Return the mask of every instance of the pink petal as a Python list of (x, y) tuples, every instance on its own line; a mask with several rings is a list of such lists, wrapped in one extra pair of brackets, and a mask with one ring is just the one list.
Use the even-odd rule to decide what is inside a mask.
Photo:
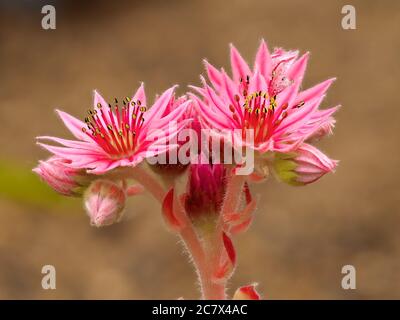
[(336, 79), (337, 78), (332, 78), (318, 84), (313, 87), (299, 93), (296, 100), (296, 103), (300, 103), (301, 101), (305, 101), (311, 99), (312, 99), (318, 96), (324, 95), (330, 86)]
[(300, 154), (296, 159), (307, 162), (312, 163), (316, 161), (321, 166), (325, 167), (328, 171), (333, 171), (337, 164), (337, 161), (331, 159), (318, 149), (310, 144), (304, 143), (299, 148), (299, 152)]
[(169, 122), (173, 121), (177, 122), (181, 121), (183, 116), (186, 112), (188, 107), (192, 104), (192, 100), (189, 100), (179, 106), (164, 117), (159, 120), (155, 121), (152, 121), (151, 125), (149, 126), (149, 130), (152, 128), (161, 128), (168, 124)]
[(64, 112), (60, 110), (56, 110), (56, 111), (61, 119), (64, 123), (65, 125), (70, 131), (77, 139), (90, 142), (91, 140), (82, 130), (83, 127), (86, 127), (85, 123)]
[(92, 143), (86, 142), (78, 141), (63, 139), (55, 137), (47, 136), (40, 136), (36, 138), (39, 140), (49, 140), (63, 145), (67, 147), (82, 149), (87, 150), (95, 150), (102, 153), (102, 149), (96, 145)]
[[(108, 106), (108, 104), (106, 101), (97, 90), (94, 90), (94, 107), (98, 109), (98, 104), (100, 104), (102, 108), (101, 107), (100, 113), (103, 114), (108, 123), (109, 121), (110, 123), (110, 118), (108, 112), (103, 111), (103, 110), (107, 110)], [(99, 116), (99, 118), (105, 128), (107, 125), (108, 124), (104, 121), (102, 116)]]
[(231, 64), (234, 82), (238, 82), (240, 78), (245, 79), (247, 75), (248, 76), (252, 75), (252, 74), (248, 65), (242, 57), (236, 48), (231, 43)]
[(264, 92), (268, 91), (268, 87), (266, 82), (263, 76), (259, 71), (256, 67), (256, 69), (254, 74), (250, 79), (249, 88), (249, 92), (251, 92), (251, 93), (260, 91)]
[(177, 86), (175, 85), (164, 92), (156, 101), (153, 105), (147, 112), (145, 115), (145, 122), (143, 128), (148, 127), (151, 122), (155, 120), (160, 118), (164, 113), (171, 99), (175, 89)]
[(217, 90), (221, 87), (222, 83), (222, 77), (220, 71), (219, 71), (212, 65), (206, 60), (204, 60), (204, 64), (209, 78), (212, 84)]
[(142, 82), (140, 86), (132, 98), (132, 100), (136, 102), (138, 100), (140, 101), (143, 106), (147, 106), (146, 96), (145, 94), (144, 83)]
[(271, 76), (272, 66), (272, 62), (270, 54), (266, 43), (263, 38), (260, 44), (259, 48), (256, 55), (254, 68), (255, 70), (258, 65), (258, 68), (263, 76), (267, 81), (269, 80)]
[(91, 163), (87, 165), (90, 168), (86, 171), (89, 173), (96, 174), (102, 174), (119, 166), (120, 165), (119, 161), (115, 161), (104, 159), (102, 160), (96, 161)]
[(216, 94), (214, 90), (213, 90), (207, 85), (205, 85), (205, 86), (207, 97), (213, 104), (217, 109), (218, 111), (216, 112), (220, 112), (225, 115), (227, 119), (230, 119), (232, 116), (232, 112), (231, 114), (229, 110), (226, 106), (226, 102), (225, 104), (220, 97)]
[(296, 82), (301, 82), (303, 78), (306, 68), (309, 56), (309, 52), (307, 52), (298, 60), (292, 65), (288, 73), (288, 77)]
[(225, 71), (222, 71), (223, 79), (223, 87), (225, 92), (225, 96), (235, 108), (239, 115), (243, 115), (243, 111), (241, 107), (239, 106), (237, 106), (235, 99), (235, 94), (237, 94), (237, 90), (234, 85), (232, 81), (228, 76)]
[(68, 147), (63, 147), (51, 146), (46, 144), (40, 143), (36, 143), (51, 152), (62, 157), (69, 159), (70, 158), (65, 156), (68, 155), (101, 155), (97, 150), (81, 149)]
[(283, 132), (289, 130), (293, 131), (298, 128), (311, 117), (313, 113), (318, 107), (322, 100), (323, 100), (324, 96), (308, 101), (299, 109), (294, 109), (295, 111), (285, 118), (274, 134), (274, 136)]
[(217, 113), (213, 112), (209, 107), (209, 106), (195, 96), (191, 95), (192, 99), (195, 101), (194, 106), (198, 113), (202, 115), (202, 118), (206, 120), (210, 125), (212, 128), (217, 129), (223, 129), (229, 126), (229, 123), (226, 118)]

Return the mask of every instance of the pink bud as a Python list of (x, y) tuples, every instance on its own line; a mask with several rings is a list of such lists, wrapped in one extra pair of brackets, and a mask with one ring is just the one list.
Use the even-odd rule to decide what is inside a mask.
[(71, 168), (69, 165), (72, 161), (55, 156), (54, 156), (44, 161), (40, 161), (39, 165), (32, 170), (36, 173), (52, 188), (59, 193), (68, 196), (78, 196), (82, 195), (83, 189), (89, 184), (92, 179), (90, 175), (86, 174), (84, 170)]
[(294, 185), (305, 185), (314, 182), (327, 173), (333, 172), (336, 167), (338, 162), (329, 158), (316, 148), (304, 142), (299, 148), (292, 153), (288, 154), (277, 154), (274, 163), (274, 168), (277, 175), (284, 182)]
[(257, 284), (252, 284), (254, 285), (243, 286), (237, 289), (233, 297), (233, 300), (260, 300), (260, 296), (255, 289), (256, 285)]
[(222, 164), (191, 164), (189, 170), (189, 179), (188, 188), (185, 200), (185, 208), (190, 216), (193, 218), (200, 214), (219, 213), (223, 202), (226, 185), (225, 179), (226, 177), (226, 170)]
[(90, 219), (90, 224), (98, 227), (110, 225), (116, 222), (119, 222), (122, 217), (123, 210), (125, 206), (126, 194), (122, 188), (112, 181), (99, 179), (93, 182), (85, 192), (84, 200), (84, 204)]

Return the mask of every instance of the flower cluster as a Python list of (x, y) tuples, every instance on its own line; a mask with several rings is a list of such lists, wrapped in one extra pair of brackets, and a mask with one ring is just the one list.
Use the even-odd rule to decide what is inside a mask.
[[(232, 76), (204, 61), (208, 79), (201, 77), (202, 86), (191, 86), (191, 91), (182, 97), (175, 98), (176, 85), (158, 96), (152, 105), (148, 104), (143, 83), (133, 96), (108, 103), (98, 92), (94, 91), (94, 106), (81, 121), (62, 111), (56, 111), (76, 140), (72, 140), (46, 136), (38, 137), (38, 144), (53, 154), (49, 159), (41, 162), (34, 171), (57, 192), (69, 196), (82, 196), (92, 225), (105, 226), (121, 220), (127, 197), (148, 191), (161, 203), (163, 216), (168, 227), (182, 237), (197, 269), (204, 298), (226, 298), (225, 285), (236, 265), (236, 254), (232, 239), (236, 233), (245, 231), (250, 226), (256, 206), (256, 201), (250, 191), (251, 183), (263, 181), (272, 173), (280, 180), (291, 185), (304, 185), (314, 182), (337, 167), (337, 163), (318, 150), (312, 143), (331, 133), (335, 123), (333, 113), (339, 108), (318, 109), (334, 79), (330, 79), (303, 91), (301, 86), (309, 56), (308, 52), (300, 57), (297, 51), (286, 51), (279, 48), (270, 53), (265, 41), (261, 41), (253, 67), (249, 66), (235, 47), (231, 45)], [(209, 152), (203, 150), (205, 145), (212, 154), (224, 152), (223, 160), (236, 153), (254, 154), (253, 170), (248, 176), (240, 175), (237, 169), (244, 165), (235, 158), (230, 163), (216, 162)], [(253, 286), (245, 286), (238, 289), (233, 298), (260, 299)], [(234, 151), (225, 152), (227, 147)]]

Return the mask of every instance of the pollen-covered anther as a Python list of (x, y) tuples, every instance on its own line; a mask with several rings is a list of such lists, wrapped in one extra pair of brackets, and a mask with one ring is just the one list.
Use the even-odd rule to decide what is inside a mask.
[(305, 103), (306, 102), (302, 101), (295, 107), (299, 108), (302, 107)]
[[(244, 118), (242, 124), (242, 135), (244, 139), (247, 135), (245, 131), (248, 129), (254, 129), (254, 134), (255, 144), (266, 140), (270, 135), (272, 131), (272, 127), (279, 123), (276, 121), (282, 121), (282, 119), (276, 120), (276, 116), (275, 110), (277, 106), (276, 96), (270, 96), (267, 92), (261, 91), (257, 91), (245, 96), (243, 105), (244, 111)], [(283, 112), (287, 107), (287, 105), (283, 105)], [(283, 119), (286, 115), (282, 116)]]
[[(114, 100), (116, 104), (114, 108), (109, 104), (110, 108), (108, 112), (93, 110), (88, 110), (88, 115), (84, 120), (90, 132), (88, 132), (86, 128), (82, 128), (82, 131), (88, 135), (92, 139), (105, 151), (112, 156), (118, 157), (123, 156), (129, 156), (134, 153), (136, 146), (136, 132), (142, 127), (144, 120), (143, 114), (146, 110), (146, 107), (141, 105), (140, 101), (132, 101), (128, 96), (123, 99), (123, 105), (120, 109), (117, 104), (119, 99), (115, 98)], [(98, 103), (96, 106), (100, 109), (102, 103)]]
[(281, 122), (286, 118), (288, 114), (287, 111), (283, 111), (281, 117), (277, 120), (275, 121), (274, 125), (276, 126), (280, 125)]

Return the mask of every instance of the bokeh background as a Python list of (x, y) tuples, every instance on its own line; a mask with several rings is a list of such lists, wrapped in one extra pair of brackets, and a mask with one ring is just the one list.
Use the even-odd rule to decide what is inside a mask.
[[(252, 230), (234, 239), (238, 249), (238, 268), (229, 286), (231, 294), (240, 285), (259, 281), (259, 290), (266, 299), (345, 299), (400, 298), (399, 133), (399, 103), (400, 1), (394, 1), (313, 1), (239, 1), (213, 0), (193, 1), (33, 1), (0, 1), (0, 299), (50, 298), (83, 299), (169, 299), (198, 297), (194, 272), (176, 237), (165, 230), (157, 205), (149, 196), (140, 196), (129, 205), (129, 217), (122, 223), (103, 229), (91, 228), (79, 200), (60, 198), (38, 181), (29, 170), (48, 154), (35, 145), (34, 136), (43, 135), (69, 136), (53, 110), (60, 108), (81, 118), (92, 103), (92, 90), (96, 88), (108, 99), (132, 94), (140, 81), (145, 81), (150, 97), (176, 83), (180, 84), (179, 92), (184, 93), (188, 84), (198, 84), (204, 57), (216, 65), (228, 68), (228, 43), (233, 42), (248, 60), (252, 60), (261, 38), (265, 38), (271, 47), (278, 46), (312, 52), (304, 84), (305, 88), (333, 76), (338, 78), (324, 102), (323, 106), (344, 105), (338, 114), (335, 135), (318, 144), (323, 151), (341, 162), (337, 172), (310, 186), (296, 189), (271, 180), (253, 191), (262, 197)], [(57, 29), (46, 31), (41, 28), (41, 6), (52, 3), (57, 9)], [(55, 265), (57, 272), (57, 289), (45, 291), (41, 287), (41, 267), (47, 264)], [(357, 272), (357, 290), (341, 289), (341, 267), (347, 264), (355, 265)], [(355, 5), (357, 15), (357, 30), (341, 29), (341, 7), (346, 4)]]

